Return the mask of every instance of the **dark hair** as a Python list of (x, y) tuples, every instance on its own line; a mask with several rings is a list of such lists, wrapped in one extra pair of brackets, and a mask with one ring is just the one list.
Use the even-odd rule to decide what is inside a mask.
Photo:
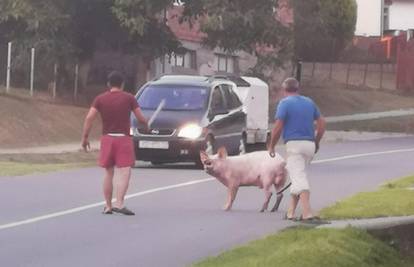
[(124, 75), (121, 73), (117, 71), (112, 71), (108, 76), (108, 82), (109, 86), (114, 87), (121, 87), (123, 84), (125, 80)]
[(298, 83), (297, 79), (290, 77), (291, 78), (287, 78), (283, 83), (282, 86), (287, 92), (294, 93), (299, 91), (299, 81)]

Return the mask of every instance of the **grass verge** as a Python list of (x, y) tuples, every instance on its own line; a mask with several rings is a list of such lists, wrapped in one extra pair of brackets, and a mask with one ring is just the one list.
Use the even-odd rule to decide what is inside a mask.
[(209, 267), (216, 266), (225, 267), (256, 266), (311, 267), (344, 267), (348, 266), (369, 267), (394, 267), (411, 266), (412, 262), (404, 262), (397, 251), (364, 231), (351, 228), (340, 230), (326, 229), (291, 228), (261, 240), (255, 241), (245, 246), (233, 249), (216, 257), (208, 258), (201, 262), (195, 264), (196, 267)]
[[(230, 267), (243, 266), (247, 267), (268, 266), (299, 267), (346, 267), (350, 266), (367, 267), (405, 267), (414, 266), (414, 259), (410, 253), (405, 253), (397, 246), (392, 246), (392, 242), (388, 242), (382, 238), (378, 239), (366, 231), (353, 228), (339, 229), (322, 229), (298, 227), (288, 229), (279, 233), (223, 253), (216, 257), (207, 258), (193, 266), (200, 267), (208, 267), (213, 266)], [(366, 218), (385, 216), (414, 215), (414, 175), (386, 183), (378, 191), (361, 193), (349, 198), (321, 211), (321, 216), (329, 219)], [(390, 240), (394, 240), (393, 235)]]
[(410, 176), (405, 178), (389, 182), (382, 186), (376, 191), (359, 193), (351, 197), (339, 202), (332, 206), (321, 210), (320, 214), (323, 218), (330, 219), (342, 219), (365, 218), (369, 218), (393, 216), (399, 216), (414, 215), (414, 176)]
[(41, 173), (57, 171), (68, 169), (80, 168), (92, 166), (92, 163), (72, 163), (54, 164), (22, 163), (4, 162), (0, 162), (0, 176), (19, 176), (37, 173)]
[(78, 152), (74, 153), (44, 154), (18, 154), (0, 155), (0, 176), (18, 176), (36, 173), (52, 172), (55, 171), (93, 166), (96, 164), (97, 152), (86, 153), (82, 152)]

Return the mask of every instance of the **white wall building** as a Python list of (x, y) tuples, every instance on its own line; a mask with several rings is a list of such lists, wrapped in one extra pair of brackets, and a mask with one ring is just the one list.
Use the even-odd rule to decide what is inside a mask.
[[(414, 29), (414, 0), (393, 0), (391, 4), (385, 3), (384, 10), (384, 30), (405, 30), (403, 31)], [(387, 11), (389, 15), (389, 21), (386, 20)]]
[(357, 0), (357, 19), (355, 35), (360, 36), (382, 36), (382, 18), (383, 0)]
[(356, 0), (358, 8), (357, 17), (357, 21), (355, 35), (360, 36), (383, 36), (384, 31), (391, 30), (407, 30), (414, 29), (414, 0)]

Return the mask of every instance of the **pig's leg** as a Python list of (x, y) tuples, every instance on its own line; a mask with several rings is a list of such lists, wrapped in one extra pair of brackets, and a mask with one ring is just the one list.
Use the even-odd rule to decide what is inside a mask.
[(227, 202), (224, 207), (223, 209), (226, 211), (229, 211), (231, 208), (238, 191), (238, 186), (230, 186), (228, 189), (228, 193)]
[(265, 185), (264, 188), (265, 198), (265, 202), (264, 202), (261, 210), (259, 211), (261, 212), (265, 212), (263, 211), (267, 210), (270, 199), (271, 199), (272, 193), (270, 189), (271, 187), (271, 185)]
[[(276, 192), (278, 192), (283, 189), (283, 187), (285, 183), (285, 177), (283, 176), (279, 176), (276, 178), (276, 182), (274, 185)], [(277, 211), (281, 202), (283, 198), (283, 193), (279, 193), (278, 195), (277, 193), (277, 198), (274, 206), (271, 210), (271, 212), (273, 212)]]

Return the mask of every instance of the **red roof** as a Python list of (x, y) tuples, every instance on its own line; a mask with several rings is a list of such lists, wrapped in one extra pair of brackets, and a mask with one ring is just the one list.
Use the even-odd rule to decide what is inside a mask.
[(179, 40), (183, 40), (188, 41), (197, 42), (201, 43), (206, 34), (200, 31), (200, 25), (199, 21), (194, 21), (191, 26), (188, 22), (179, 23), (179, 19), (183, 11), (183, 7), (178, 6), (174, 6), (174, 7), (168, 10), (167, 21), (168, 19), (168, 25), (172, 31), (176, 36)]
[[(206, 34), (200, 31), (200, 25), (199, 21), (193, 21), (192, 26), (187, 22), (179, 23), (179, 19), (183, 11), (183, 7), (179, 6), (175, 6), (168, 10), (167, 18), (169, 27), (179, 40), (191, 41), (201, 43), (206, 36)], [(293, 24), (294, 20), (293, 11), (289, 4), (289, 0), (279, 0), (279, 7), (276, 15), (276, 19), (277, 19), (287, 26)]]

